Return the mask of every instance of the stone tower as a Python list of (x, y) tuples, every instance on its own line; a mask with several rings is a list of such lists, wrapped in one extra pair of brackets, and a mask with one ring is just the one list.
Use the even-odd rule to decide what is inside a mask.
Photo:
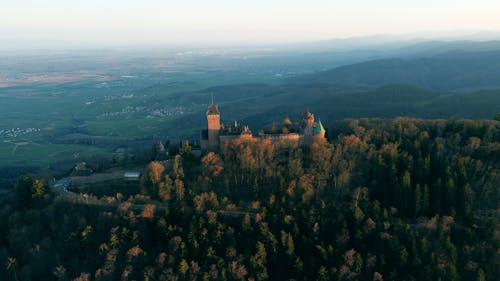
[(213, 100), (211, 105), (209, 105), (209, 106), (206, 114), (208, 126), (208, 141), (207, 148), (210, 150), (217, 150), (219, 146), (219, 134), (221, 126), (220, 123), (220, 114), (217, 105), (213, 103)]
[(302, 116), (302, 129), (304, 136), (312, 136), (313, 134), (312, 129), (313, 131), (315, 121), (314, 120), (314, 114), (313, 114), (308, 111), (306, 111)]

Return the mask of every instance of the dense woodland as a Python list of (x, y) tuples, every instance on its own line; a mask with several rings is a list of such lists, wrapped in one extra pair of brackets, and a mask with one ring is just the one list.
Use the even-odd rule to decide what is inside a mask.
[(499, 275), (499, 228), (498, 219), (500, 172), (500, 121), (398, 119), (373, 119), (347, 120), (338, 123), (328, 130), (329, 141), (318, 140), (307, 146), (290, 146), (282, 143), (234, 141), (225, 145), (216, 153), (208, 153), (200, 159), (193, 157), (188, 144), (183, 147), (182, 154), (168, 161), (150, 163), (144, 172), (140, 184), (140, 194), (123, 193), (84, 201), (73, 199), (50, 190), (46, 182), (31, 176), (21, 177), (15, 192), (2, 196), (0, 210), (0, 280), (404, 280), (495, 280)]

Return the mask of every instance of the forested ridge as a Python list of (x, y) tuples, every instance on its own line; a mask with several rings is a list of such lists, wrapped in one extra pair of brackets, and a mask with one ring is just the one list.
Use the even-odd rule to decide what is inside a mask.
[(498, 77), (500, 53), (497, 48), (493, 50), (472, 52), (451, 50), (430, 57), (408, 58), (395, 58), (372, 60), (343, 66), (293, 79), (293, 83), (300, 83), (313, 84), (317, 83), (363, 85), (380, 86), (393, 83), (412, 85), (429, 89), (440, 90), (477, 89), (495, 87), (499, 86)]
[(343, 120), (328, 129), (329, 141), (317, 140), (308, 146), (292, 146), (265, 140), (253, 142), (238, 140), (226, 144), (216, 153), (209, 153), (198, 159), (193, 156), (187, 143), (183, 147), (182, 154), (167, 162), (152, 161), (143, 172), (139, 194), (124, 193), (92, 199), (103, 204), (88, 204), (68, 198), (50, 189), (47, 183), (32, 176), (21, 177), (15, 192), (2, 196), (0, 208), (0, 280), (494, 280), (500, 275), (498, 250), (499, 242), (498, 212), (500, 175), (500, 122), (493, 120), (430, 120), (397, 118)]

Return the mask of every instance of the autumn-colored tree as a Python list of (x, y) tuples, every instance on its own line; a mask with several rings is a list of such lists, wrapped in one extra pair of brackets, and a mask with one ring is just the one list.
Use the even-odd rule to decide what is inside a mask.
[(161, 163), (154, 161), (150, 163), (148, 167), (148, 173), (150, 178), (153, 183), (154, 184), (158, 184), (160, 181), (162, 177), (162, 175), (165, 169), (163, 165)]
[(154, 217), (155, 211), (156, 206), (153, 204), (146, 204), (143, 209), (141, 213), (141, 217), (144, 218), (148, 218), (150, 219)]
[(251, 257), (250, 258), (250, 262), (252, 269), (255, 273), (256, 280), (266, 280), (269, 278), (266, 267), (267, 259), (267, 253), (265, 247), (265, 246), (262, 242), (258, 241), (256, 245), (256, 254)]
[(40, 179), (27, 175), (29, 176), (23, 176), (19, 181), (16, 188), (18, 198), (22, 206), (28, 207), (32, 207), (36, 202), (40, 202), (40, 200), (48, 198), (48, 193), (44, 182)]
[(205, 178), (209, 179), (210, 182), (213, 183), (214, 178), (220, 175), (224, 168), (222, 159), (215, 153), (213, 152), (209, 152), (203, 157), (201, 161), (202, 163), (202, 173)]
[(286, 231), (281, 231), (281, 240), (283, 248), (286, 254), (291, 255), (293, 255), (295, 247), (294, 243), (293, 238), (290, 233), (284, 232)]
[(182, 201), (184, 198), (185, 193), (185, 189), (183, 181), (179, 179), (176, 179), (174, 182), (175, 186), (175, 190), (176, 198), (178, 201)]
[(176, 179), (183, 179), (184, 177), (184, 171), (182, 165), (182, 159), (180, 155), (176, 155), (174, 161), (173, 167), (173, 171), (175, 175)]
[(146, 173), (143, 176), (141, 182), (141, 189), (142, 193), (150, 196), (157, 199), (158, 193), (158, 188), (160, 184), (165, 167), (161, 163), (153, 161), (148, 165)]
[(310, 175), (304, 175), (299, 179), (298, 186), (301, 191), (301, 194), (302, 202), (305, 203), (309, 202), (314, 196), (315, 191), (314, 188), (313, 181), (314, 183), (314, 178)]
[(250, 232), (252, 229), (251, 217), (250, 216), (248, 213), (245, 213), (245, 214), (242, 221), (242, 230), (246, 232)]
[(158, 194), (159, 198), (163, 201), (167, 201), (171, 199), (173, 190), (175, 189), (174, 187), (174, 183), (169, 175), (168, 174), (165, 178), (165, 180), (159, 184), (158, 189)]

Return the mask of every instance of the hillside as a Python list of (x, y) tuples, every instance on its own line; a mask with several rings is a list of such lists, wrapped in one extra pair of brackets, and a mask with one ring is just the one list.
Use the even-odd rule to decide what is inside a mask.
[[(308, 108), (313, 111), (326, 124), (333, 123), (338, 120), (349, 118), (381, 117), (388, 118), (403, 116), (423, 118), (479, 118), (492, 119), (500, 110), (500, 90), (485, 90), (466, 93), (457, 93), (445, 91), (432, 91), (412, 86), (392, 84), (373, 89), (335, 85), (324, 85), (320, 86), (287, 84), (277, 86), (244, 84), (246, 85), (230, 85), (210, 88), (188, 96), (198, 101), (212, 93), (219, 104), (224, 122), (240, 121), (249, 125), (250, 129), (257, 130), (264, 126), (269, 126), (274, 122), (280, 122), (286, 117), (296, 119)], [(202, 109), (180, 118), (176, 122), (171, 124), (174, 131), (182, 131), (187, 135), (197, 139), (198, 129), (204, 126), (205, 122), (204, 107)], [(171, 98), (175, 101), (185, 99), (181, 96)]]
[(0, 197), (0, 264), (0, 280), (262, 280), (494, 280), (498, 273), (498, 202), (500, 122), (488, 120), (426, 120), (397, 118), (388, 120), (376, 119), (355, 119), (337, 123), (330, 129), (333, 134), (329, 143), (321, 140), (302, 146), (289, 146), (278, 142), (234, 140), (215, 153), (211, 152), (198, 160), (188, 153), (177, 156), (168, 163), (154, 161), (145, 167), (141, 181), (107, 182), (86, 189), (86, 194), (53, 188), (42, 180), (27, 176), (20, 180), (15, 191)]
[(469, 52), (453, 51), (430, 57), (411, 59), (394, 58), (375, 60), (339, 67), (326, 71), (304, 76), (290, 80), (292, 83), (307, 84), (341, 84), (371, 86), (380, 86), (393, 83), (412, 85), (429, 89), (440, 90), (465, 90), (496, 87), (500, 86), (500, 50), (495, 51)]

